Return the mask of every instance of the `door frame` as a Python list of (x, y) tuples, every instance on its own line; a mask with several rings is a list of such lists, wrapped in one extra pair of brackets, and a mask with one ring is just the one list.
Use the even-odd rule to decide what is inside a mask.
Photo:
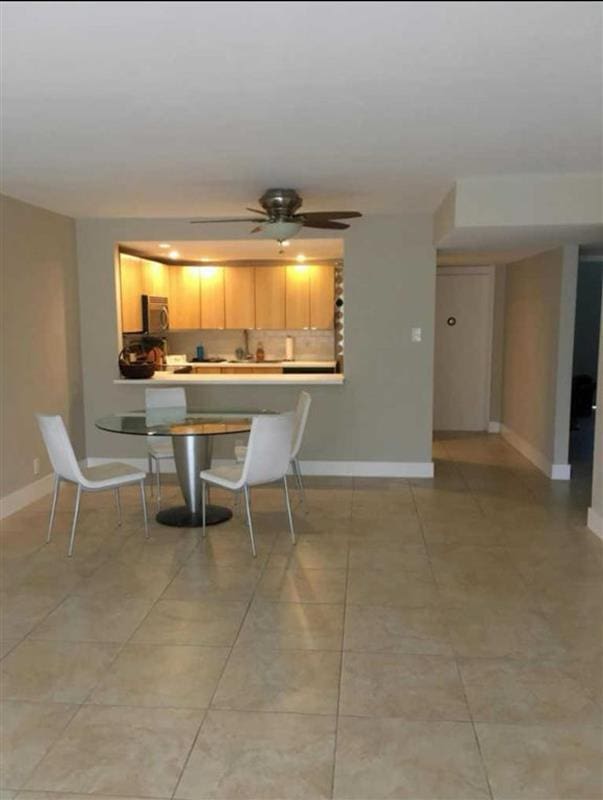
[[(495, 265), (469, 266), (457, 265), (453, 266), (438, 266), (436, 270), (436, 294), (437, 292), (437, 276), (466, 275), (484, 275), (488, 277), (488, 295), (486, 312), (487, 316), (487, 325), (489, 333), (489, 343), (486, 368), (484, 379), (486, 383), (485, 388), (485, 409), (486, 425), (483, 432), (489, 432), (490, 422), (492, 375), (492, 366), (494, 339), (494, 316), (495, 294)], [(436, 338), (435, 321), (434, 323), (434, 348)]]

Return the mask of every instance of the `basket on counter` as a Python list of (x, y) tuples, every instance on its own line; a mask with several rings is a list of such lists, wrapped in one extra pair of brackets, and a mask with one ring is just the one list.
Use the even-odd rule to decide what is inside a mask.
[[(118, 362), (120, 371), (123, 377), (129, 379), (147, 379), (153, 377), (155, 370), (155, 364), (146, 360), (147, 358), (146, 354), (141, 353), (130, 347), (126, 347), (119, 353)], [(130, 360), (132, 356), (135, 356), (135, 360)]]

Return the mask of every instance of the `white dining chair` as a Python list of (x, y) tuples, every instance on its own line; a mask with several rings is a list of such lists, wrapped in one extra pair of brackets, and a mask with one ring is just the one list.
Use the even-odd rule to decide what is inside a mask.
[[(300, 464), (298, 456), (302, 445), (312, 399), (310, 394), (306, 391), (302, 391), (299, 396), (296, 408), (294, 414), (294, 427), (292, 437), (291, 446), (290, 461), (300, 494), (302, 504), (306, 510), (305, 494)], [(235, 458), (238, 463), (244, 462), (246, 455), (247, 445), (235, 445)]]
[(206, 525), (206, 485), (214, 485), (236, 493), (242, 492), (244, 496), (252, 553), (255, 558), (256, 551), (250, 499), (250, 487), (282, 481), (291, 537), (293, 544), (296, 540), (287, 482), (287, 472), (290, 460), (292, 438), (294, 427), (294, 414), (290, 412), (277, 415), (265, 415), (254, 417), (244, 461), (233, 465), (223, 466), (201, 472), (202, 488), (202, 532), (205, 537)]
[[(162, 460), (172, 459), (174, 456), (172, 443), (169, 437), (148, 436), (147, 439), (149, 472), (152, 478), (155, 471), (156, 489), (156, 500), (157, 512), (161, 509), (161, 474), (160, 465)], [(153, 410), (165, 408), (186, 410), (187, 405), (184, 387), (167, 387), (165, 388), (147, 388), (145, 394), (145, 406), (147, 410)], [(151, 492), (153, 492), (153, 484), (151, 480)]]
[(77, 485), (76, 499), (68, 550), (68, 556), (72, 556), (80, 506), (81, 492), (115, 491), (115, 499), (119, 526), (121, 523), (121, 507), (119, 491), (120, 487), (138, 483), (140, 487), (144, 524), (145, 538), (149, 536), (146, 505), (144, 489), (145, 473), (121, 462), (112, 462), (91, 468), (81, 468), (76, 457), (61, 415), (49, 415), (37, 414), (36, 418), (54, 471), (54, 486), (47, 538), (50, 543), (61, 481)]

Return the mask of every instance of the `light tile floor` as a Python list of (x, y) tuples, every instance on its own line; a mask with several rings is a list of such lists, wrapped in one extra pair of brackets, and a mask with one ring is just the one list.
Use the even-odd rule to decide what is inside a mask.
[[(603, 544), (583, 527), (589, 487), (586, 480), (552, 484), (497, 436), (449, 435), (437, 440), (435, 480), (307, 479), (309, 514), (297, 507), (298, 546), (289, 544), (280, 493), (270, 488), (254, 491), (259, 557), (251, 559), (246, 530), (239, 518), (210, 531), (204, 542), (197, 531), (180, 531), (153, 524), (151, 541), (144, 542), (137, 496), (124, 492), (124, 525), (116, 529), (112, 495), (85, 495), (74, 558), (65, 558), (73, 492), (63, 492), (54, 542), (44, 545), (48, 506), (46, 498), (4, 521), (0, 550), (2, 570), (2, 779), (0, 799), (148, 798), (290, 800), (407, 798), (414, 800), (596, 800), (603, 795), (602, 752)], [(167, 485), (164, 502), (176, 502), (178, 489)]]

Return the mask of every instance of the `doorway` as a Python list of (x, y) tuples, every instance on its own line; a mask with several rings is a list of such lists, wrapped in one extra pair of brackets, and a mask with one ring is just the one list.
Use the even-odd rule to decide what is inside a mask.
[(594, 447), (596, 389), (598, 377), (598, 352), (601, 317), (601, 301), (603, 286), (603, 258), (586, 256), (580, 259), (578, 266), (572, 376), (571, 414), (569, 448), (569, 459), (574, 474), (592, 466)]
[(435, 345), (434, 364), (434, 431), (487, 431), (489, 422), (494, 292), (494, 267), (438, 267), (436, 282)]

